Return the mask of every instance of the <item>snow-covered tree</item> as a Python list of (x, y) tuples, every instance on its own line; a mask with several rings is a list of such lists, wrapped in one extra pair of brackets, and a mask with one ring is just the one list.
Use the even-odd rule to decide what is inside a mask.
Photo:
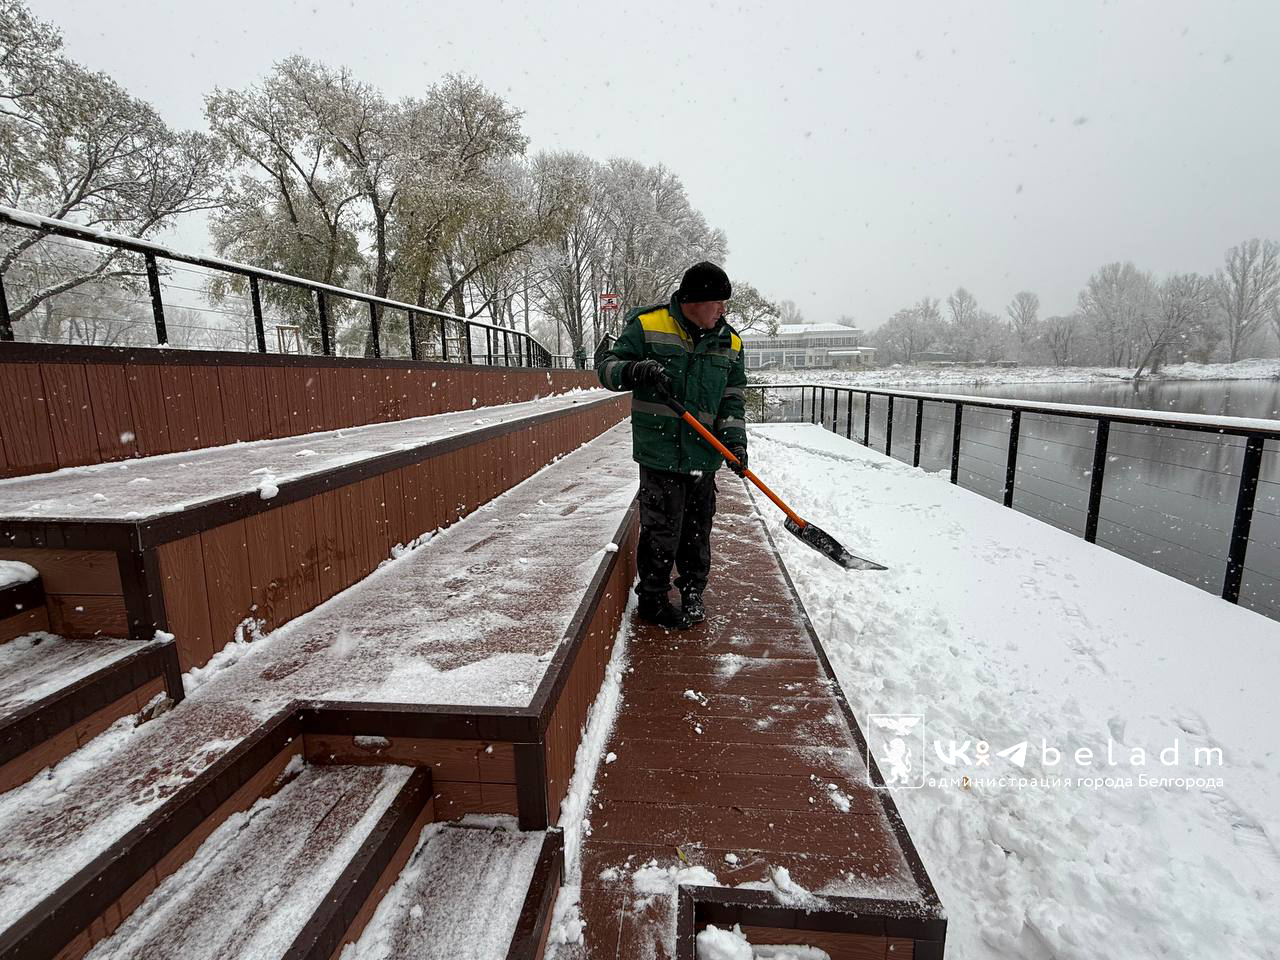
[(738, 281), (733, 284), (733, 295), (728, 304), (726, 311), (726, 319), (740, 332), (756, 330), (775, 336), (782, 318), (779, 306), (768, 300), (752, 285), (744, 281)]
[[(90, 71), (63, 56), (61, 36), (53, 26), (38, 19), (18, 0), (0, 0), (0, 203), (137, 238), (149, 237), (185, 213), (216, 207), (220, 196), (220, 163), (216, 147), (204, 134), (171, 130), (148, 104), (134, 97), (105, 75)], [(88, 283), (139, 276), (140, 259), (106, 247), (77, 247), (64, 241), (44, 243), (49, 234), (40, 230), (17, 229), (0, 232), (0, 270), (8, 283), (11, 318), (19, 322), (44, 301)], [(23, 270), (37, 245), (42, 245), (42, 282), (34, 282), (35, 272)]]
[(1222, 311), (1229, 363), (1238, 360), (1243, 349), (1265, 323), (1270, 309), (1280, 297), (1280, 245), (1273, 241), (1254, 238), (1232, 247), (1226, 253), (1224, 268), (1218, 271), (1215, 280), (1216, 299)]
[(1181, 344), (1185, 344), (1209, 318), (1215, 294), (1214, 283), (1210, 278), (1193, 273), (1171, 275), (1158, 287), (1155, 310), (1140, 317), (1139, 324), (1144, 349), (1134, 374), (1135, 379), (1139, 379), (1146, 368), (1156, 373), (1170, 350)]
[(1076, 313), (1062, 316), (1054, 316), (1047, 318), (1044, 324), (1043, 341), (1055, 365), (1062, 366), (1075, 362), (1081, 330), (1083, 326), (1082, 317)]
[(1089, 328), (1098, 348), (1097, 360), (1109, 366), (1127, 365), (1133, 360), (1144, 328), (1156, 309), (1155, 286), (1149, 274), (1140, 271), (1130, 262), (1113, 262), (1102, 267), (1092, 275), (1078, 297), (1079, 311)]
[(1040, 335), (1038, 314), (1039, 306), (1039, 298), (1035, 293), (1028, 291), (1021, 291), (1016, 294), (1006, 309), (1015, 336), (1023, 354), (1027, 354)]
[(943, 333), (943, 322), (937, 299), (925, 297), (912, 306), (898, 311), (875, 331), (873, 337), (880, 359), (887, 363), (897, 362), (911, 363), (919, 353), (927, 351), (936, 344)]

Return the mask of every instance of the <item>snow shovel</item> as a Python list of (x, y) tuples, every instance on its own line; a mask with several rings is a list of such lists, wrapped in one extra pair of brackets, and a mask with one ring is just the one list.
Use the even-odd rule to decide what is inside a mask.
[[(852, 554), (829, 534), (799, 516), (749, 469), (744, 468), (742, 473), (786, 515), (785, 528), (804, 543), (834, 562), (848, 569), (875, 570), (887, 570), (885, 566)], [(676, 413), (709, 444), (729, 462), (739, 464), (737, 458), (677, 400), (660, 384), (657, 389), (660, 399)]]

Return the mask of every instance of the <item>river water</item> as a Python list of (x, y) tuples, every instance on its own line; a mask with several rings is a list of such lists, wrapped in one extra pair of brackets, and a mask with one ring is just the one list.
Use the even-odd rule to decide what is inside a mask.
[[(1218, 595), (1222, 591), (1245, 439), (1172, 429), (1111, 424), (1096, 543)], [(1280, 419), (1280, 380), (1155, 382), (1135, 387), (1125, 382), (912, 386), (912, 391), (1148, 409), (1174, 412)], [(1022, 414), (1013, 505), (1018, 510), (1081, 536), (1084, 532), (1094, 449), (1094, 422), (1026, 413)], [(1266, 443), (1239, 603), (1280, 620), (1280, 443)], [(1002, 501), (1010, 423), (1007, 412), (964, 408), (958, 483), (998, 502)], [(921, 427), (921, 469), (950, 471), (954, 415), (951, 403), (925, 402)], [(866, 422), (863, 398), (855, 393), (851, 418), (847, 400), (828, 391), (820, 412), (826, 425), (862, 441)], [(899, 399), (894, 404), (891, 455), (908, 463), (913, 461), (916, 401)], [(798, 392), (772, 389), (768, 420), (801, 419)], [(872, 398), (869, 443), (883, 452), (887, 433), (887, 397)], [(804, 420), (816, 418), (806, 400)]]

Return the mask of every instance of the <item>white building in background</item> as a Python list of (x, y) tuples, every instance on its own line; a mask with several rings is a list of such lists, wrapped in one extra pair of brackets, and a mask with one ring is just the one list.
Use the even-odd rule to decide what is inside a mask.
[(859, 345), (864, 332), (859, 329), (834, 323), (781, 324), (775, 337), (760, 331), (751, 331), (742, 335), (749, 370), (776, 369), (847, 368), (867, 367), (874, 363), (875, 348)]

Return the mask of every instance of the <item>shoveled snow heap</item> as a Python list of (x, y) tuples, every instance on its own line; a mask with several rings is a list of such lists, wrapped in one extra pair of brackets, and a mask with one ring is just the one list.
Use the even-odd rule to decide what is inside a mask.
[[(753, 466), (795, 506), (856, 552), (888, 564), (886, 573), (853, 573), (837, 567), (784, 532), (776, 509), (760, 501), (779, 548), (864, 731), (869, 714), (926, 714), (925, 787), (895, 790), (895, 799), (949, 914), (949, 958), (1095, 958), (1100, 944), (1122, 957), (1267, 956), (1280, 939), (1280, 757), (1273, 740), (1280, 725), (1280, 625), (956, 486), (811, 425), (775, 425), (751, 429)], [(1222, 751), (1222, 765), (1193, 764), (1195, 749)], [(996, 752), (1027, 742), (1024, 766)], [(969, 745), (954, 767), (939, 760), (935, 740), (945, 755)], [(1180, 763), (1165, 767), (1160, 753), (1177, 742)], [(989, 745), (989, 765), (976, 766), (979, 740)], [(1149, 760), (1144, 767), (1129, 764), (1139, 746)], [(1081, 747), (1093, 751), (1089, 766), (1076, 756)], [(968, 789), (950, 779), (969, 775)]]

